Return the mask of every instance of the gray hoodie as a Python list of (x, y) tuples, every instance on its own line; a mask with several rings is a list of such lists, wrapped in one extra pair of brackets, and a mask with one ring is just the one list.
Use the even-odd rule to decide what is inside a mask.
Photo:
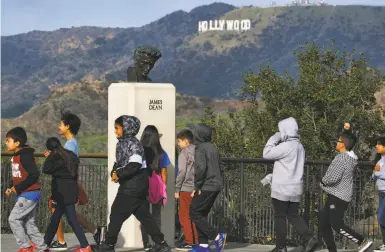
[(176, 181), (175, 191), (179, 193), (180, 191), (187, 192), (192, 192), (194, 189), (194, 178), (195, 174), (194, 170), (195, 160), (194, 156), (195, 152), (195, 145), (191, 144), (185, 148), (181, 151), (178, 157), (178, 172), (177, 176)]
[(274, 165), (272, 180), (271, 197), (283, 201), (300, 202), (303, 189), (302, 187), (303, 183), (303, 177), (305, 158), (305, 152), (303, 146), (299, 141), (298, 128), (298, 124), (294, 118), (290, 117), (279, 122), (278, 126), (279, 132), (272, 136), (268, 141), (264, 149), (263, 156), (266, 159), (275, 160)]

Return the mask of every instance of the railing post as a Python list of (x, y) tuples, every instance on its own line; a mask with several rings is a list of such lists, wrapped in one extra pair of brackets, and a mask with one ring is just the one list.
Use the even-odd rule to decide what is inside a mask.
[(245, 228), (245, 188), (244, 169), (244, 164), (242, 161), (240, 164), (240, 195), (241, 199), (240, 206), (240, 234), (239, 232), (240, 238), (240, 242), (244, 242)]
[[(321, 187), (319, 187), (319, 196), (318, 213), (317, 220), (318, 218), (317, 228), (317, 232), (318, 240), (321, 241), (322, 241), (321, 230), (320, 226), (321, 218), (321, 211), (323, 207), (323, 191)], [(320, 174), (320, 180), (321, 182), (324, 172), (324, 165), (321, 165)]]
[(305, 197), (304, 208), (304, 212), (303, 217), (307, 225), (309, 226), (310, 208), (310, 203), (311, 205), (310, 198), (310, 189), (309, 191), (310, 183), (309, 179), (310, 171), (310, 166), (306, 166), (306, 171), (305, 190)]

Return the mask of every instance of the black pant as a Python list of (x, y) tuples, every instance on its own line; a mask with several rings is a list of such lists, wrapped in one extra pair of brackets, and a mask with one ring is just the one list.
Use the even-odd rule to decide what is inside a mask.
[(344, 218), (344, 214), (348, 206), (348, 202), (342, 200), (332, 195), (328, 194), (325, 205), (321, 212), (320, 221), (321, 234), (324, 241), (329, 251), (333, 252), (337, 251), (336, 245), (334, 239), (332, 228), (338, 233), (343, 235), (359, 245), (364, 241), (364, 237), (345, 225), (343, 220)]
[[(159, 229), (161, 229), (161, 210), (162, 206), (161, 201), (159, 203), (155, 204), (151, 204), (152, 209), (151, 213)], [(144, 245), (149, 243), (149, 237), (148, 233), (144, 227), (145, 226), (141, 224), (140, 227), (141, 227), (142, 239)], [(149, 202), (148, 205), (150, 204)]]
[(108, 226), (106, 238), (106, 244), (111, 245), (115, 245), (117, 241), (118, 236), (124, 221), (128, 219), (132, 214), (139, 220), (153, 240), (156, 244), (160, 244), (164, 240), (164, 236), (157, 225), (155, 220), (149, 211), (148, 202), (144, 199), (130, 195), (122, 194), (118, 193), (111, 207), (110, 222)]
[(48, 225), (46, 233), (44, 237), (44, 240), (47, 245), (50, 245), (57, 231), (60, 220), (63, 214), (65, 214), (68, 222), (75, 234), (79, 241), (82, 248), (85, 248), (89, 246), (88, 242), (84, 233), (77, 219), (77, 215), (75, 209), (75, 204), (67, 205), (61, 203), (57, 203), (54, 213), (51, 216), (49, 225)]
[(304, 242), (310, 240), (312, 236), (304, 219), (298, 215), (300, 202), (282, 201), (272, 198), (272, 202), (274, 210), (275, 223), (276, 237), (276, 246), (280, 248), (286, 247), (287, 227), (287, 219), (296, 230), (300, 234), (302, 239)]
[(215, 201), (215, 200), (219, 193), (219, 191), (201, 191), (200, 195), (196, 194), (192, 200), (192, 203), (190, 207), (190, 218), (193, 223), (195, 223), (198, 235), (199, 244), (208, 244), (208, 239), (214, 239), (217, 234), (216, 230), (210, 227), (207, 217)]

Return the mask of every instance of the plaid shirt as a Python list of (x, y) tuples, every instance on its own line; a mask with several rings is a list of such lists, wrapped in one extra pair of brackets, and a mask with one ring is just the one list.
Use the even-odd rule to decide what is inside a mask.
[(321, 182), (321, 187), (325, 192), (334, 196), (344, 201), (349, 202), (352, 200), (353, 192), (353, 178), (355, 167), (357, 166), (358, 162), (357, 156), (352, 151), (350, 152), (339, 153), (333, 160), (325, 174)]

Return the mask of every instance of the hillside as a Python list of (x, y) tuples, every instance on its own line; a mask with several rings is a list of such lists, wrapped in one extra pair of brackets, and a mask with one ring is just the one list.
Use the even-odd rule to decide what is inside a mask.
[[(58, 136), (58, 128), (60, 120), (60, 112), (63, 110), (68, 110), (78, 115), (82, 119), (82, 124), (79, 136), (81, 152), (85, 153), (100, 152), (107, 152), (107, 124), (108, 116), (107, 112), (108, 98), (107, 93), (109, 82), (95, 80), (97, 81), (83, 81), (70, 84), (65, 87), (55, 89), (50, 96), (24, 114), (14, 119), (1, 119), (1, 132), (3, 137), (11, 127), (22, 126), (27, 130), (28, 136), (28, 142), (39, 151), (43, 151), (46, 138), (52, 136)], [(218, 113), (237, 110), (244, 107), (244, 103), (237, 101), (216, 100), (205, 97), (197, 97), (177, 94), (176, 101), (177, 129), (181, 129), (190, 123), (196, 123), (203, 114), (206, 106), (212, 106), (217, 114)]]
[[(287, 7), (267, 8), (248, 7), (238, 8), (220, 2), (196, 8), (189, 12), (177, 11), (140, 28), (115, 29), (88, 27), (62, 29), (52, 32), (40, 32), (36, 31), (19, 35), (2, 37), (2, 117), (6, 118), (19, 116), (41, 101), (55, 88), (85, 79), (92, 80), (104, 78), (111, 80), (124, 80), (126, 67), (131, 64), (131, 55), (137, 45), (150, 44), (160, 48), (163, 55), (151, 74), (151, 78), (159, 82), (171, 82), (175, 84), (179, 93), (220, 98), (232, 97), (234, 88), (239, 88), (241, 74), (249, 69), (257, 71), (259, 66), (269, 64), (281, 73), (286, 69), (295, 74), (296, 69), (293, 51), (298, 48), (298, 44), (313, 41), (321, 43), (334, 38), (337, 46), (344, 46), (349, 50), (354, 48), (370, 58), (370, 65), (385, 72), (385, 7), (345, 6), (336, 6)], [(198, 33), (198, 21), (217, 19), (243, 19), (249, 17), (252, 21), (251, 31), (243, 32), (231, 32), (227, 31)]]

